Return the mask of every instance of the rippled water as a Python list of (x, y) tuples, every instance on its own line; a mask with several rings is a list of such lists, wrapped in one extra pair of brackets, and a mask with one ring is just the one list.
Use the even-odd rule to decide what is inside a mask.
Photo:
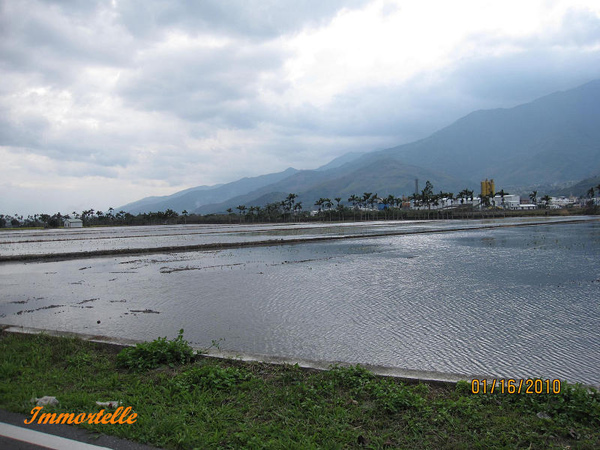
[[(600, 222), (592, 221), (546, 225), (401, 235), (212, 251), (92, 258), (53, 262), (0, 264), (0, 323), (141, 339), (175, 335), (183, 327), (187, 339), (203, 347), (218, 339), (222, 349), (274, 355), (377, 364), (412, 369), (509, 377), (543, 376), (600, 385)], [(392, 232), (399, 227), (416, 230), (474, 226), (447, 222), (378, 225)], [(295, 226), (311, 235), (341, 233), (338, 227), (320, 228)], [(290, 234), (299, 231), (261, 227), (229, 231)], [(353, 232), (370, 233), (378, 226), (360, 225)], [(156, 226), (155, 235), (166, 231)]]
[(145, 249), (254, 242), (302, 240), (308, 241), (323, 237), (358, 236), (367, 236), (404, 233), (416, 233), (448, 229), (471, 229), (481, 227), (504, 226), (508, 224), (538, 223), (568, 221), (570, 217), (558, 218), (549, 219), (539, 218), (522, 218), (499, 220), (413, 221), (398, 221), (347, 223), (336, 224), (318, 223), (276, 224), (272, 225), (256, 224), (236, 225), (186, 225), (119, 227), (15, 231), (0, 233), (0, 259), (17, 255), (43, 255), (67, 253), (71, 254), (98, 251)]

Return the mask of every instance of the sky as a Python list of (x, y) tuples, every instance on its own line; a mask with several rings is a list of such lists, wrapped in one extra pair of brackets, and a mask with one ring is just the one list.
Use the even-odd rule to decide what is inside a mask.
[(600, 2), (596, 0), (312, 0), (217, 0), (187, 1), (143, 0), (0, 0), (0, 214), (69, 213), (86, 209), (106, 210), (149, 196), (168, 195), (190, 187), (230, 182), (244, 177), (282, 171), (287, 168), (314, 169), (347, 152), (380, 150), (423, 138), (475, 110), (515, 106), (556, 91), (570, 89), (600, 77)]

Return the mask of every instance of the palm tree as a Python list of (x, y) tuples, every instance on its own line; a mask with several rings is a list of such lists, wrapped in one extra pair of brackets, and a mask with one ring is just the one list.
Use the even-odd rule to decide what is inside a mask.
[(587, 196), (588, 196), (590, 200), (586, 203), (589, 207), (593, 206), (594, 202), (593, 199), (595, 194), (594, 191), (594, 187), (591, 187), (587, 192)]
[(483, 195), (482, 193), (481, 198), (481, 206), (490, 206), (490, 195)]
[(422, 202), (426, 204), (428, 208), (428, 212), (427, 217), (429, 220), (429, 209), (430, 211), (432, 201), (434, 200), (433, 195), (433, 187), (432, 183), (428, 180), (427, 179), (425, 188), (422, 190), (421, 194), (421, 198)]
[[(383, 200), (384, 206), (390, 205), (388, 206), (393, 209), (396, 201), (396, 198), (391, 194), (389, 194), (388, 197)], [(392, 211), (392, 220), (394, 217), (394, 211)], [(386, 209), (386, 219), (387, 217), (387, 207)]]
[(184, 209), (182, 212), (182, 214), (184, 217), (184, 224), (188, 223), (187, 222), (187, 219), (188, 211)]
[(302, 211), (302, 202), (299, 202), (294, 205), (294, 213), (297, 214)]
[(334, 199), (336, 203), (336, 209), (338, 213), (338, 220), (341, 220), (341, 211), (342, 207), (340, 204), (342, 198), (340, 197), (339, 197), (334, 198)]
[(544, 208), (546, 208), (546, 210), (549, 206), (551, 201), (551, 197), (548, 195), (544, 195), (541, 200), (544, 204)]
[(366, 208), (371, 198), (372, 194), (373, 193), (364, 192), (366, 193), (363, 193), (362, 201)]
[(462, 189), (464, 190), (460, 191), (456, 198), (459, 199), (460, 199), (460, 202), (461, 206), (464, 202), (464, 199), (468, 196), (467, 191), (467, 189)]
[(529, 197), (531, 201), (534, 205), (537, 205), (537, 195), (538, 191), (534, 190), (535, 191), (531, 191), (533, 192), (529, 194)]
[(369, 203), (372, 214), (372, 218), (373, 217), (375, 216), (374, 207), (375, 202), (377, 202), (379, 201), (378, 194), (376, 193), (374, 194), (373, 194), (369, 200)]
[(245, 205), (239, 205), (235, 208), (239, 210), (240, 218), (240, 223), (242, 223), (242, 221), (243, 215), (246, 209), (247, 209)]
[(409, 199), (404, 196), (400, 197), (396, 197), (395, 200), (395, 205), (398, 210), (398, 216), (401, 220), (402, 218), (402, 213), (401, 208), (403, 207), (403, 203), (409, 201), (407, 200)]
[(318, 211), (320, 214), (323, 204), (325, 203), (325, 199), (323, 198), (319, 198), (315, 203), (314, 205), (318, 207)]
[(330, 222), (332, 220), (332, 216), (331, 209), (333, 206), (333, 204), (329, 198), (325, 198), (324, 201), (324, 205), (327, 209), (329, 213), (329, 218)]
[(408, 196), (408, 200), (413, 202), (413, 206), (416, 210), (417, 209), (420, 207), (420, 201), (421, 197), (420, 194), (416, 193), (413, 194)]
[(292, 212), (294, 209), (295, 198), (297, 198), (297, 194), (291, 193), (289, 193), (283, 204), (285, 210), (289, 211), (290, 215), (290, 219), (292, 216)]
[(348, 198), (348, 201), (352, 203), (353, 208), (353, 220), (355, 221), (356, 204), (360, 202), (360, 198), (354, 194)]
[(275, 203), (268, 203), (264, 208), (264, 217), (266, 217), (267, 218), (269, 222), (271, 222), (275, 214), (278, 210), (279, 209), (279, 205)]

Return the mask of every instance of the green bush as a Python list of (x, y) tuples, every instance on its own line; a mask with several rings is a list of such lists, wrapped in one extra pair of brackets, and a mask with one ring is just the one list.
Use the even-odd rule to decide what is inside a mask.
[(167, 365), (172, 367), (188, 363), (192, 360), (194, 353), (188, 342), (183, 339), (183, 329), (181, 329), (177, 338), (169, 341), (165, 337), (159, 338), (151, 342), (142, 343), (132, 347), (123, 349), (117, 356), (117, 360), (119, 367), (125, 368), (135, 371), (142, 371), (152, 369), (163, 365)]
[(185, 390), (192, 390), (196, 388), (203, 390), (228, 390), (252, 378), (252, 374), (246, 370), (233, 367), (227, 367), (223, 368), (215, 366), (198, 366), (186, 371), (176, 376), (173, 380), (174, 385), (179, 388)]
[(332, 366), (328, 372), (327, 377), (336, 383), (340, 387), (348, 389), (359, 389), (364, 387), (369, 382), (374, 379), (374, 375), (366, 369), (358, 364), (354, 366), (343, 367), (337, 366)]

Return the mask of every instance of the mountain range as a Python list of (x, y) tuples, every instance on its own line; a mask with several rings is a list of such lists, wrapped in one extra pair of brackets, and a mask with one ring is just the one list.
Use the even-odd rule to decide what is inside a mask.
[(595, 80), (577, 88), (548, 95), (528, 103), (511, 108), (475, 111), (422, 140), (387, 149), (362, 153), (348, 153), (315, 170), (298, 170), (290, 168), (282, 172), (247, 178), (221, 185), (196, 187), (163, 197), (148, 197), (117, 209), (133, 213), (165, 210), (169, 208), (179, 212), (184, 210), (201, 214), (224, 212), (239, 205), (263, 206), (268, 203), (281, 200), (290, 193), (296, 193), (306, 209), (310, 209), (317, 199), (341, 197), (344, 204), (350, 195), (374, 192), (384, 195), (409, 195), (415, 191), (415, 179), (419, 180), (421, 189), (429, 179), (437, 190), (456, 193), (468, 187), (478, 192), (480, 180), (494, 178), (497, 190), (516, 192), (542, 186), (570, 185), (585, 178), (591, 178), (600, 174), (600, 80)]

